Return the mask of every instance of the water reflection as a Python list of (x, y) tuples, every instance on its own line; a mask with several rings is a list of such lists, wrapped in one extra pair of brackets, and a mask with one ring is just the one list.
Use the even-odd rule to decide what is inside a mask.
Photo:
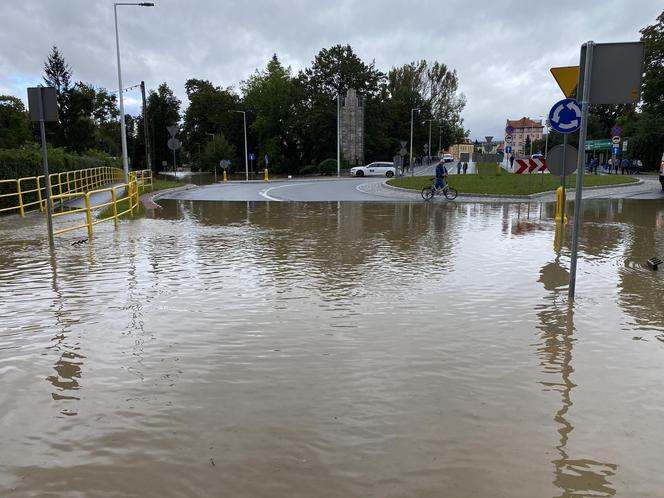
[[(57, 390), (52, 393), (52, 398), (57, 401), (68, 401), (79, 400), (79, 397), (69, 392), (79, 390), (81, 386), (79, 382), (82, 376), (82, 368), (84, 356), (80, 353), (80, 345), (72, 340), (70, 336), (69, 324), (65, 307), (65, 299), (58, 282), (57, 257), (51, 249), (49, 260), (51, 272), (51, 285), (54, 296), (52, 307), (56, 332), (46, 349), (60, 354), (53, 367), (55, 374), (47, 376), (46, 380)], [(77, 410), (68, 406), (61, 410), (61, 415), (72, 416), (77, 415)]]
[(551, 461), (554, 466), (554, 485), (561, 490), (560, 498), (571, 498), (579, 496), (590, 496), (601, 497), (614, 496), (616, 492), (610, 481), (616, 474), (618, 466), (612, 463), (583, 458), (571, 458), (567, 447), (574, 428), (569, 416), (569, 411), (573, 405), (572, 392), (576, 385), (572, 380), (574, 369), (573, 364), (574, 328), (574, 311), (566, 300), (566, 286), (569, 281), (569, 271), (561, 264), (559, 253), (555, 260), (544, 265), (541, 270), (539, 281), (549, 293), (544, 303), (537, 307), (538, 327), (542, 332), (542, 341), (537, 350), (541, 360), (540, 365), (544, 374), (557, 379), (549, 381), (540, 381), (546, 390), (560, 393), (561, 406), (554, 416), (554, 420), (558, 425), (559, 443), (556, 447), (559, 457)]

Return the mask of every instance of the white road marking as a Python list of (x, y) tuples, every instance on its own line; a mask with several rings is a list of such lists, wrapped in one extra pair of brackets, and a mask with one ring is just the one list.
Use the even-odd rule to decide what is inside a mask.
[(307, 185), (311, 185), (315, 183), (309, 182), (305, 183), (289, 184), (276, 186), (268, 188), (259, 192), (261, 196), (268, 200), (279, 202), (282, 202), (286, 199), (280, 199), (269, 195), (268, 192), (278, 189), (283, 188), (293, 187)]

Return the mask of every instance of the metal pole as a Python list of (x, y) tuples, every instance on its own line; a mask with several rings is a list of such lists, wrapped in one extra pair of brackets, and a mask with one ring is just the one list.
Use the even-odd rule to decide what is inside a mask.
[(579, 137), (579, 146), (577, 164), (577, 168), (573, 234), (572, 241), (570, 265), (570, 276), (568, 298), (572, 301), (575, 295), (576, 272), (578, 255), (578, 245), (580, 222), (580, 216), (582, 208), (582, 196), (583, 180), (585, 165), (585, 147), (587, 132), (587, 124), (589, 108), (589, 104), (591, 77), (591, 71), (594, 43), (593, 41), (589, 41), (585, 44), (586, 48), (584, 73), (581, 115), (581, 127)]
[(568, 134), (564, 134), (563, 139), (563, 150), (562, 167), (561, 182), (561, 186), (563, 189), (564, 196), (564, 200), (561, 207), (561, 224), (564, 225), (565, 223), (566, 199), (566, 193), (564, 192), (565, 186), (565, 179), (566, 155)]
[(428, 158), (427, 162), (428, 166), (430, 164), (431, 152), (432, 147), (431, 142), (431, 127), (432, 121), (430, 118), (429, 123), (429, 136), (428, 149), (427, 154), (428, 152)]
[(337, 163), (337, 177), (340, 177), (340, 94), (338, 91), (336, 95), (337, 105), (337, 114), (336, 127)]
[(120, 107), (121, 129), (121, 137), (122, 153), (123, 167), (125, 179), (125, 182), (128, 182), (128, 162), (127, 151), (126, 130), (123, 97), (123, 90), (121, 72), (120, 54), (117, 15), (117, 5), (114, 3), (114, 16), (115, 22), (116, 44), (117, 57), (118, 75), (119, 101)]
[[(152, 169), (149, 138), (148, 126), (147, 115), (146, 96), (145, 91), (145, 85), (144, 81), (141, 81), (141, 87), (143, 110), (144, 139), (145, 141), (145, 153), (146, 163), (147, 169)], [(200, 143), (199, 148), (200, 150)]]
[(177, 179), (177, 175), (176, 158), (176, 151), (177, 150), (173, 149), (173, 153), (174, 159), (173, 157), (174, 165), (174, 174), (176, 181)]
[(413, 157), (413, 121), (414, 113), (415, 109), (411, 109), (411, 113), (410, 146), (410, 159), (409, 166), (411, 169), (411, 176), (414, 176)]
[(439, 125), (439, 142), (438, 153), (442, 152), (441, 151), (442, 145), (442, 126)]
[(247, 181), (249, 180), (248, 154), (247, 136), (246, 119), (246, 111), (242, 111), (243, 114), (244, 126), (245, 158), (246, 182)]
[(41, 97), (40, 102), (41, 107), (40, 118), (40, 131), (41, 137), (43, 170), (45, 181), (45, 195), (46, 203), (47, 225), (49, 244), (52, 248), (54, 245), (54, 238), (52, 220), (52, 212), (50, 195), (51, 193), (51, 187), (49, 173), (46, 140), (45, 128), (43, 116), (43, 93)]

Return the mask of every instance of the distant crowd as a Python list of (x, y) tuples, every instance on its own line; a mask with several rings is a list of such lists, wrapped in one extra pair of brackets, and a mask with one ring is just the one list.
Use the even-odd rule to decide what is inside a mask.
[(604, 160), (601, 164), (597, 158), (593, 158), (586, 165), (587, 171), (593, 174), (598, 174), (598, 171), (608, 174), (632, 174), (641, 172), (643, 169), (643, 165), (641, 160), (635, 158), (630, 160), (630, 159), (625, 158), (621, 160), (618, 158), (609, 158), (608, 160)]

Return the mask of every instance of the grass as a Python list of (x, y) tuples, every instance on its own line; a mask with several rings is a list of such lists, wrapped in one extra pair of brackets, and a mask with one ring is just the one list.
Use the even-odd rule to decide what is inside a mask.
[[(147, 189), (143, 192), (139, 190), (139, 195), (146, 193), (154, 192), (162, 190), (184, 186), (187, 183), (171, 180), (153, 179), (153, 190)], [(113, 217), (113, 206), (111, 205), (102, 209), (96, 216), (97, 219), (105, 219)], [(118, 211), (123, 211), (127, 209), (127, 197), (126, 193), (118, 200)], [(145, 215), (145, 209), (142, 203), (139, 201), (138, 208), (134, 213), (134, 217), (139, 217)], [(118, 217), (121, 219), (127, 217), (129, 213)]]
[[(560, 178), (549, 174), (539, 175), (516, 175), (505, 172), (497, 175), (452, 175), (448, 178), (449, 182), (459, 193), (470, 194), (526, 195), (540, 192), (553, 191), (560, 185)], [(584, 175), (584, 187), (636, 183), (637, 179), (629, 176), (615, 175)], [(388, 184), (398, 187), (420, 191), (424, 187), (430, 186), (434, 178), (426, 176), (415, 176), (389, 180)], [(573, 174), (566, 183), (567, 187), (574, 188), (576, 183), (576, 178)]]

